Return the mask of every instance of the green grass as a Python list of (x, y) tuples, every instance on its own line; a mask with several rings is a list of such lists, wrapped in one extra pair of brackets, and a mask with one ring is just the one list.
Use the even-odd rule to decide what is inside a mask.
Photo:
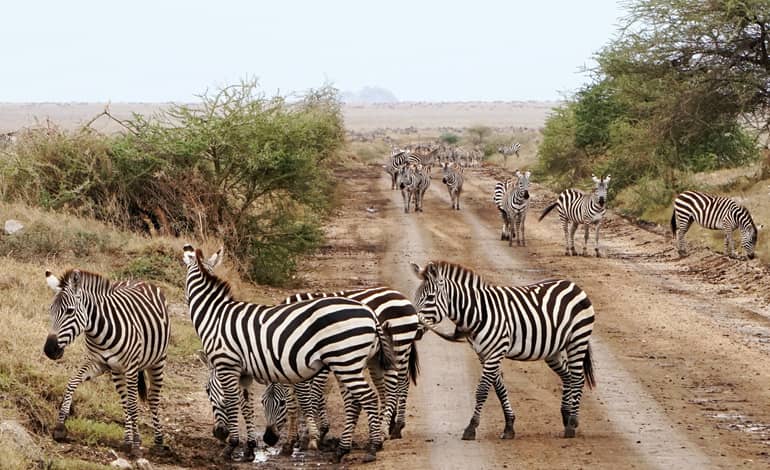
[(66, 426), (69, 432), (70, 438), (88, 446), (100, 445), (113, 447), (118, 446), (123, 442), (124, 434), (124, 429), (122, 424), (91, 420), (93, 419), (71, 417), (66, 422)]
[(93, 463), (78, 459), (65, 458), (63, 459), (56, 458), (48, 463), (44, 470), (110, 470), (113, 468), (108, 465), (104, 465), (97, 463)]

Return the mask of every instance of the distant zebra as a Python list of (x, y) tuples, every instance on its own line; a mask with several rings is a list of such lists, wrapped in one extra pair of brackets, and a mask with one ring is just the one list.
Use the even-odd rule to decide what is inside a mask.
[(443, 175), (442, 181), (447, 187), (451, 199), (452, 209), (460, 210), (460, 196), (462, 192), (463, 180), (463, 170), (462, 166), (450, 163), (446, 163), (442, 167)]
[(501, 240), (507, 240), (510, 236), (509, 219), (503, 207), (503, 201), (510, 185), (512, 185), (512, 179), (506, 179), (508, 180), (496, 182), (493, 193), (493, 200), (501, 215), (502, 221)]
[[(165, 450), (159, 415), (160, 392), (162, 388), (169, 340), (169, 318), (164, 295), (160, 289), (150, 284), (139, 281), (127, 281), (113, 282), (97, 274), (75, 269), (66, 271), (60, 279), (46, 270), (46, 282), (56, 294), (50, 307), (52, 326), (43, 350), (48, 358), (56, 360), (62, 357), (65, 349), (79, 334), (84, 333), (89, 359), (68, 382), (53, 434), (55, 440), (63, 440), (68, 433), (64, 423), (70, 412), (73, 393), (81, 383), (109, 372), (121, 400), (125, 416), (124, 441), (133, 456), (140, 453), (140, 435), (138, 429), (137, 396), (148, 401), (152, 416), (155, 449)], [(144, 370), (149, 373), (149, 384), (145, 383)]]
[(401, 190), (404, 203), (404, 210), (407, 214), (413, 200), (416, 212), (422, 212), (423, 198), (425, 193), (430, 185), (430, 176), (424, 167), (419, 164), (409, 164), (402, 167), (398, 174), (399, 187)]
[(514, 142), (513, 144), (501, 146), (497, 149), (498, 153), (502, 154), (506, 163), (508, 156), (515, 154), (519, 158), (519, 152), (521, 148), (521, 144), (518, 142)]
[(585, 230), (583, 256), (586, 256), (590, 224), (596, 224), (595, 241), (595, 256), (600, 257), (599, 240), (599, 231), (603, 217), (606, 211), (606, 203), (608, 186), (611, 178), (609, 175), (600, 179), (592, 174), (592, 179), (595, 184), (595, 188), (589, 196), (576, 189), (568, 189), (559, 194), (557, 201), (547, 206), (541, 214), (539, 220), (543, 219), (553, 208), (558, 207), (559, 215), (565, 236), (566, 250), (566, 255), (577, 255), (574, 245), (574, 235), (579, 225), (584, 224)]
[(544, 360), (562, 379), (562, 395), (561, 410), (565, 437), (574, 437), (578, 423), (578, 414), (585, 381), (593, 388), (594, 380), (589, 339), (594, 323), (594, 309), (586, 293), (573, 283), (566, 280), (550, 280), (519, 287), (496, 286), (486, 283), (480, 275), (464, 267), (443, 261), (428, 263), (424, 270), (412, 263), (413, 270), (422, 281), (415, 294), (415, 304), (422, 321), (430, 328), (447, 316), (456, 326), (458, 331), (468, 332), (468, 340), (482, 363), (483, 371), (476, 393), (476, 402), (473, 415), (463, 434), (463, 440), (474, 440), (480, 420), (480, 413), (492, 386), (503, 407), (505, 426), (501, 439), (514, 438), (514, 415), (501, 371), (503, 358), (523, 361)]
[[(348, 298), (330, 297), (275, 306), (258, 305), (234, 299), (229, 284), (210, 272), (221, 261), (222, 249), (205, 261), (201, 251), (185, 244), (182, 258), (187, 266), (185, 292), (192, 321), (201, 340), (206, 356), (214, 369), (224, 397), (222, 413), (228, 425), (228, 453), (239, 445), (238, 408), (243, 405), (238, 380), (243, 376), (252, 377), (261, 383), (273, 382), (293, 384), (308, 397), (312, 383), (308, 380), (327, 367), (336, 375), (349, 414), (345, 415), (345, 427), (334, 459), (338, 461), (350, 451), (354, 427), (361, 409), (368, 413), (369, 443), (364, 461), (376, 459), (376, 451), (382, 444), (377, 395), (364, 377), (364, 368), (371, 363), (383, 371), (394, 368), (392, 344), (383, 334), (374, 312), (359, 302)], [(318, 431), (312, 416), (312, 405), (309, 399), (300, 399), (300, 406), (305, 416), (311, 436), (318, 436)], [(386, 382), (389, 396), (395, 397), (395, 383)], [(248, 450), (253, 452), (257, 442), (248, 442)], [(310, 442), (310, 449), (317, 448), (317, 442)]]
[[(398, 378), (398, 399), (393, 402), (396, 406), (396, 410), (384, 411), (382, 418), (384, 423), (389, 423), (391, 439), (401, 438), (401, 432), (405, 425), (406, 403), (410, 378), (415, 385), (419, 369), (416, 341), (421, 336), (417, 314), (410, 300), (400, 292), (386, 287), (369, 288), (331, 293), (306, 293), (291, 295), (284, 303), (298, 302), (323, 297), (337, 296), (350, 298), (358, 301), (369, 307), (375, 312), (384, 332), (392, 339), (396, 361), (395, 368)], [(292, 413), (296, 414), (295, 396), (290, 387), (280, 384), (269, 384), (261, 398), (267, 419), (265, 436), (276, 442), (286, 421), (287, 414), (293, 418)], [(329, 431), (329, 422), (326, 414), (325, 393), (329, 373), (328, 369), (324, 369), (313, 378), (312, 391), (315, 421), (319, 425), (320, 439)], [(207, 392), (214, 408), (221, 409), (224, 398), (214, 370), (212, 368), (207, 388)], [(296, 439), (296, 419), (290, 419), (290, 444)], [(215, 435), (222, 436), (221, 431), (217, 434), (216, 429), (222, 429), (227, 425), (218, 418), (215, 427)], [(255, 420), (244, 413), (247, 425)], [(382, 399), (384, 394), (381, 389), (380, 394)]]
[(512, 246), (513, 238), (517, 238), (517, 246), (526, 246), (526, 242), (524, 229), (530, 196), (528, 189), (529, 185), (530, 171), (523, 172), (516, 170), (515, 175), (517, 179), (514, 183), (510, 185), (503, 199), (503, 209), (506, 215), (508, 222), (508, 228), (509, 232), (507, 238), (509, 242), (509, 246)]
[(672, 232), (676, 238), (679, 256), (687, 256), (684, 237), (691, 224), (695, 222), (708, 229), (723, 231), (724, 235), (725, 254), (730, 257), (734, 257), (734, 245), (731, 233), (738, 228), (741, 233), (741, 244), (746, 255), (749, 259), (753, 259), (757, 240), (757, 229), (747, 208), (738, 204), (730, 198), (712, 195), (697, 191), (687, 191), (678, 195), (674, 202), (674, 208), (671, 219)]
[(407, 151), (402, 150), (391, 155), (389, 161), (384, 167), (387, 173), (391, 176), (392, 184), (391, 190), (396, 189), (399, 172), (402, 168), (409, 164), (414, 164), (416, 165), (421, 163), (420, 157)]

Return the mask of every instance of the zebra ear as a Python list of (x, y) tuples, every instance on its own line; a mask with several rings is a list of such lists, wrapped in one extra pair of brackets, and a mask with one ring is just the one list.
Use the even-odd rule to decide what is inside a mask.
[(53, 290), (58, 293), (61, 289), (60, 284), (60, 280), (54, 275), (49, 271), (45, 271), (46, 281), (48, 286)]
[(213, 367), (212, 366), (204, 350), (196, 350), (196, 355), (199, 361), (203, 364), (209, 368)]
[(224, 249), (222, 245), (209, 259), (207, 263), (212, 270), (221, 263), (223, 257), (224, 251)]
[(418, 265), (415, 263), (410, 263), (412, 269), (416, 276), (420, 279), (424, 279), (423, 275), (422, 274), (422, 268)]
[(185, 264), (185, 265), (189, 266), (193, 261), (196, 257), (194, 247), (190, 244), (185, 244), (183, 248), (183, 260)]
[(612, 176), (608, 175), (604, 178), (605, 183), (608, 184), (609, 184), (611, 177)]
[(602, 181), (598, 178), (597, 178), (593, 173), (591, 177), (594, 183), (598, 184)]
[(525, 177), (528, 178), (531, 176), (531, 171), (526, 171), (525, 173)]

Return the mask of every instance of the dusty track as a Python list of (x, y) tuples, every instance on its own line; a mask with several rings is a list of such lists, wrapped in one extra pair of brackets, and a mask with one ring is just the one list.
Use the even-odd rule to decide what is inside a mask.
[[(389, 189), (389, 181), (377, 166), (358, 171), (346, 171), (346, 204), (328, 228), (329, 242), (321, 256), (307, 262), (305, 279), (310, 288), (332, 288), (387, 283), (412, 296), (416, 283), (408, 262), (423, 264), (430, 259), (445, 259), (471, 266), (495, 283), (518, 284), (551, 277), (571, 278), (588, 292), (598, 311), (594, 342), (598, 389), (586, 393), (577, 439), (561, 439), (558, 378), (542, 363), (505, 363), (505, 378), (517, 416), (515, 440), (498, 440), (503, 424), (499, 404), (493, 395), (486, 403), (476, 442), (460, 441), (460, 436), (471, 414), (480, 365), (468, 345), (446, 343), (429, 334), (420, 344), (422, 371), (419, 386), (411, 390), (405, 440), (388, 442), (378, 457), (377, 468), (576, 468), (766, 468), (770, 463), (770, 375), (767, 371), (770, 332), (767, 307), (761, 287), (764, 267), (731, 260), (696, 247), (692, 256), (681, 261), (673, 256), (667, 237), (643, 230), (611, 216), (601, 236), (605, 258), (563, 257), (563, 239), (554, 214), (538, 223), (535, 217), (553, 196), (535, 185), (527, 227), (528, 247), (509, 247), (499, 240), (499, 216), (490, 201), (494, 170), (469, 170), (461, 211), (451, 211), (445, 189), (436, 177), (426, 197), (424, 214), (404, 214), (400, 194)], [(743, 289), (750, 282), (761, 286)]]

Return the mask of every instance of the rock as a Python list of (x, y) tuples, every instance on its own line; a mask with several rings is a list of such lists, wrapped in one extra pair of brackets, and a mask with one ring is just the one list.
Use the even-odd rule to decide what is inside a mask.
[(17, 220), (11, 219), (6, 220), (4, 228), (6, 234), (10, 235), (20, 231), (24, 228), (23, 224)]
[(134, 463), (134, 468), (138, 470), (152, 470), (153, 468), (149, 461), (148, 460), (144, 458), (139, 458), (141, 459), (137, 459)]
[(110, 465), (113, 468), (115, 468), (123, 470), (131, 470), (132, 468), (132, 464), (128, 461), (122, 458), (117, 458), (117, 459), (111, 462)]
[(0, 441), (9, 443), (18, 450), (19, 454), (23, 455), (26, 459), (35, 463), (42, 465), (44, 458), (42, 450), (35, 442), (25, 428), (18, 422), (10, 420), (0, 422)]

